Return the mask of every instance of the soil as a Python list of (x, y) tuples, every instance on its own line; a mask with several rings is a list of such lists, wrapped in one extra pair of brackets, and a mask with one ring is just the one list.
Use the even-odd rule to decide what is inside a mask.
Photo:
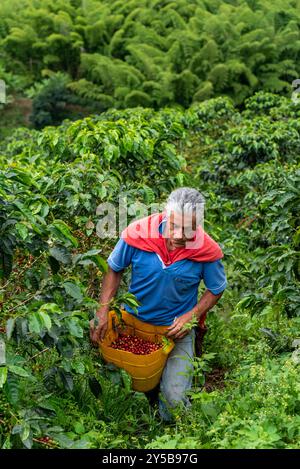
[(211, 371), (212, 372), (206, 373), (205, 380), (204, 388), (206, 392), (211, 392), (218, 389), (223, 389), (225, 386), (224, 380), (225, 374), (227, 370), (220, 368), (216, 368)]

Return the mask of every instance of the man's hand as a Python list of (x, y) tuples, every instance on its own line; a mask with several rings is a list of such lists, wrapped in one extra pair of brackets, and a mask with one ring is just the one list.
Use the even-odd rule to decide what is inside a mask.
[(90, 338), (93, 344), (96, 346), (103, 340), (107, 331), (108, 325), (108, 315), (110, 307), (110, 303), (112, 299), (116, 293), (119, 287), (123, 271), (116, 272), (108, 266), (108, 272), (104, 276), (102, 284), (101, 292), (99, 309), (96, 313), (97, 322), (94, 325), (94, 319), (90, 321)]
[(174, 339), (180, 339), (187, 335), (190, 331), (190, 329), (182, 329), (184, 325), (192, 321), (193, 316), (193, 312), (189, 311), (178, 318), (176, 318), (172, 325), (168, 327), (169, 332), (165, 335)]
[(97, 317), (97, 321), (98, 323), (95, 328), (94, 320), (93, 318), (90, 322), (90, 338), (94, 346), (95, 345), (96, 346), (100, 343), (98, 342), (103, 340), (107, 331), (108, 325), (108, 312), (106, 311), (100, 311), (96, 313)]
[(190, 322), (194, 322), (193, 326), (197, 326), (198, 322), (202, 316), (208, 312), (219, 300), (223, 293), (224, 292), (215, 295), (208, 290), (205, 290), (198, 304), (191, 310), (178, 318), (176, 318), (172, 325), (168, 327), (169, 331), (167, 336), (177, 339), (182, 338), (190, 332), (190, 329), (182, 330), (184, 325)]

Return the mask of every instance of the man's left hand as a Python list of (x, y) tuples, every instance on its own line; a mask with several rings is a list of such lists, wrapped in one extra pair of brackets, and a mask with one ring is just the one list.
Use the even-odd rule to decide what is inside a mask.
[(168, 327), (169, 332), (165, 336), (170, 337), (173, 339), (180, 339), (187, 335), (190, 331), (190, 329), (186, 329), (182, 330), (183, 326), (192, 320), (192, 314), (193, 313), (189, 312), (184, 314), (178, 318), (176, 318), (172, 325)]

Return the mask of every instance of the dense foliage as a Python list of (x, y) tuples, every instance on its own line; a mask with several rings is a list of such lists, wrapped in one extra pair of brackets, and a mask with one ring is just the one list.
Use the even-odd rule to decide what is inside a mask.
[[(105, 448), (299, 448), (300, 389), (299, 385), (300, 339), (299, 249), (300, 237), (299, 208), (300, 204), (299, 125), (300, 106), (281, 96), (268, 93), (258, 93), (244, 102), (241, 112), (229, 98), (220, 97), (192, 105), (189, 109), (166, 108), (156, 111), (150, 108), (115, 110), (73, 122), (67, 120), (60, 126), (41, 130), (18, 129), (0, 144), (0, 266), (2, 311), (0, 321), (0, 446), (4, 448), (28, 447)], [(195, 379), (191, 397), (193, 405), (186, 415), (179, 414), (174, 427), (161, 424), (156, 407), (151, 408), (145, 394), (132, 391), (128, 374), (102, 362), (97, 351), (91, 349), (88, 338), (89, 320), (97, 309), (101, 279), (106, 269), (105, 259), (117, 238), (99, 239), (96, 235), (96, 208), (101, 201), (117, 203), (120, 192), (130, 201), (149, 204), (165, 199), (171, 189), (183, 185), (190, 185), (200, 190), (206, 198), (206, 231), (219, 242), (225, 253), (224, 262), (229, 286), (208, 319), (209, 332), (205, 340), (205, 354), (195, 360)], [(126, 293), (126, 274), (115, 306), (123, 302), (135, 303)], [(213, 386), (208, 380), (217, 370), (222, 378)]]
[[(222, 95), (231, 97), (239, 105), (256, 90), (279, 92), (283, 95), (291, 95), (291, 83), (300, 76), (299, 44), (300, 6), (299, 0), (149, 0), (132, 0), (124, 2), (120, 0), (34, 0), (2, 0), (0, 7), (0, 77), (6, 81), (9, 95), (15, 100), (14, 108), (25, 105), (17, 98), (24, 95), (33, 100), (31, 112), (31, 122), (37, 129), (49, 124), (56, 124), (64, 115), (82, 117), (91, 111), (100, 112), (112, 107), (123, 108), (139, 106), (158, 108), (176, 103), (186, 108), (195, 102)], [(60, 109), (53, 109), (54, 95)], [(9, 122), (12, 105), (7, 108)]]

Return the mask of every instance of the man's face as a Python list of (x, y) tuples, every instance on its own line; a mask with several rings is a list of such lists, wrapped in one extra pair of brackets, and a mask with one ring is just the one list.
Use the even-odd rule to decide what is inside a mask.
[(187, 241), (192, 241), (195, 235), (196, 227), (196, 215), (189, 215), (185, 213), (178, 213), (172, 211), (170, 215), (167, 220), (165, 231), (165, 236), (169, 238), (170, 244), (175, 248), (180, 247), (184, 247)]

